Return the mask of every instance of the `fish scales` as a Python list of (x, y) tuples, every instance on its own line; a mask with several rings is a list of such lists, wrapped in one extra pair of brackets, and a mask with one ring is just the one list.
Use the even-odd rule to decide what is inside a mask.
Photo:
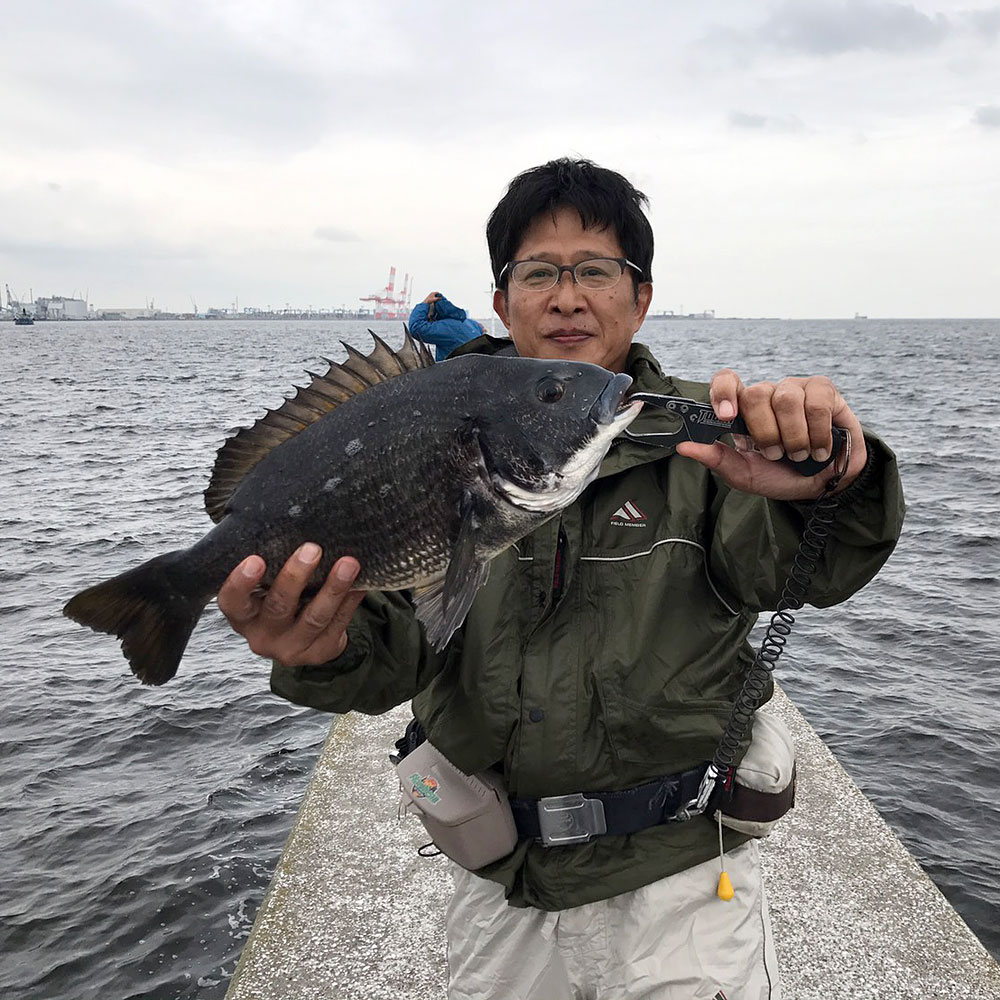
[[(415, 379), (399, 378), (375, 386), (339, 407), (337, 420), (324, 417), (270, 455), (251, 472), (231, 498), (230, 513), (263, 529), (253, 534), (269, 566), (265, 581), (270, 583), (286, 557), (306, 540), (335, 539), (336, 551), (325, 552), (312, 580), (318, 587), (337, 558), (351, 555), (361, 562), (358, 589), (401, 589), (445, 571), (458, 528), (458, 510), (461, 494), (477, 476), (476, 451), (473, 441), (454, 440), (456, 379), (442, 364)], [(411, 418), (415, 408), (422, 407), (420, 418)]]

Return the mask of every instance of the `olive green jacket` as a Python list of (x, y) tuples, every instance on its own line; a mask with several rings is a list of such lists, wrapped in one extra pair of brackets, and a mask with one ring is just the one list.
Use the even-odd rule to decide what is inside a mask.
[[(532, 797), (625, 788), (696, 766), (712, 757), (753, 652), (746, 638), (761, 611), (775, 608), (811, 505), (777, 502), (732, 490), (700, 464), (660, 447), (621, 437), (615, 441), (595, 480), (572, 506), (496, 558), (465, 623), (441, 654), (430, 649), (402, 593), (369, 593), (349, 627), (349, 646), (339, 658), (318, 668), (273, 668), (272, 691), (297, 703), (335, 712), (381, 713), (409, 698), (431, 741), (467, 774), (498, 766), (513, 796)], [(503, 885), (511, 904), (556, 910), (619, 894), (707, 860), (718, 852), (718, 830), (703, 817), (626, 836), (600, 836), (585, 845), (549, 848), (525, 841), (509, 856), (478, 873)], [(822, 608), (844, 600), (869, 582), (890, 555), (902, 526), (904, 504), (894, 456), (879, 440), (867, 436), (870, 459), (864, 473), (845, 493), (826, 553), (813, 577), (807, 601)], [(634, 343), (626, 366), (639, 388), (706, 400), (708, 386), (664, 376), (646, 348)], [(663, 429), (663, 415), (647, 408), (628, 429), (634, 433)], [(565, 536), (562, 595), (554, 602), (553, 582), (559, 533)], [(492, 352), (509, 342), (482, 338), (469, 346)], [(748, 839), (727, 830), (727, 850)]]

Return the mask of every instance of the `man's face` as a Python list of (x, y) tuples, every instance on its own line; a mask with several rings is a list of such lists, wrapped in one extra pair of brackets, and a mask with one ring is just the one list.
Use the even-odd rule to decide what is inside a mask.
[[(520, 356), (577, 360), (598, 364), (614, 372), (623, 372), (633, 334), (641, 327), (651, 299), (652, 287), (649, 283), (640, 284), (636, 302), (632, 277), (626, 273), (614, 288), (599, 290), (586, 289), (576, 283), (568, 272), (563, 272), (558, 283), (546, 292), (522, 290), (508, 280), (507, 292), (496, 290), (493, 307), (507, 328)], [(597, 257), (625, 257), (618, 239), (611, 229), (584, 229), (576, 209), (561, 206), (554, 214), (544, 213), (533, 221), (515, 255), (516, 260), (532, 259), (566, 265)], [(637, 276), (635, 269), (625, 268)]]

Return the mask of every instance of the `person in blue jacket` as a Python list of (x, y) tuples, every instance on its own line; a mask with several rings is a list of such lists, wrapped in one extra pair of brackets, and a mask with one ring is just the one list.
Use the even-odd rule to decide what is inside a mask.
[(485, 333), (485, 326), (467, 317), (467, 312), (453, 304), (439, 292), (432, 292), (412, 309), (409, 319), (409, 328), (412, 334), (425, 342), (436, 346), (436, 361), (442, 361), (457, 347)]

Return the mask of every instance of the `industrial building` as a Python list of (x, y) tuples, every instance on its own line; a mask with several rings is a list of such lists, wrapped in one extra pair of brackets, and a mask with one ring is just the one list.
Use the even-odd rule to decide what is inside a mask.
[(53, 296), (48, 298), (40, 297), (35, 300), (35, 317), (40, 320), (80, 320), (87, 319), (89, 314), (87, 302), (81, 299), (58, 296)]

